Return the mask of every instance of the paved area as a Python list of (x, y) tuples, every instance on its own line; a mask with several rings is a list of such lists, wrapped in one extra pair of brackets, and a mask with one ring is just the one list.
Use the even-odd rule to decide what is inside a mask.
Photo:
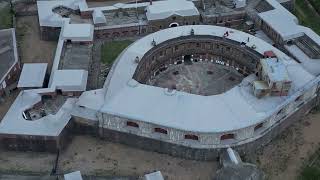
[(233, 69), (219, 65), (208, 62), (198, 62), (188, 65), (184, 64), (176, 65), (169, 66), (167, 70), (164, 71), (151, 80), (150, 85), (156, 86), (164, 88), (174, 89), (194, 94), (203, 95), (207, 96), (212, 95), (220, 94), (230, 89), (236, 85), (240, 83), (243, 78), (242, 75), (237, 72)]
[(68, 44), (66, 46), (65, 44), (64, 50), (65, 50), (60, 61), (59, 68), (60, 69), (79, 69), (88, 70), (90, 65), (92, 52), (92, 45), (69, 44)]

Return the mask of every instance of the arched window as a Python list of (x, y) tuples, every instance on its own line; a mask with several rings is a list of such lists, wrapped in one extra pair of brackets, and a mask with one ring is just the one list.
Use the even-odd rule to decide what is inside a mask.
[(136, 122), (128, 121), (127, 120), (126, 125), (132, 127), (139, 128), (139, 126)]
[(154, 128), (154, 132), (160, 133), (163, 134), (167, 134), (168, 133), (167, 130), (166, 130), (162, 128)]
[(186, 134), (185, 137), (185, 139), (194, 140), (199, 140), (199, 137), (195, 135), (190, 134)]
[(257, 124), (254, 128), (254, 131), (256, 131), (262, 128), (263, 127), (263, 123), (261, 123)]
[(298, 96), (295, 100), (295, 102), (299, 101), (303, 99), (303, 96), (302, 95)]
[(220, 140), (223, 140), (234, 139), (234, 134), (230, 133), (229, 134), (225, 134), (220, 137)]

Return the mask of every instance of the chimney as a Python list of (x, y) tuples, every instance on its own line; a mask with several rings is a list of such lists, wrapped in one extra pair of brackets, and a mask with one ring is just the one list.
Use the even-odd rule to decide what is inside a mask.
[(150, 5), (152, 5), (152, 0), (150, 0)]

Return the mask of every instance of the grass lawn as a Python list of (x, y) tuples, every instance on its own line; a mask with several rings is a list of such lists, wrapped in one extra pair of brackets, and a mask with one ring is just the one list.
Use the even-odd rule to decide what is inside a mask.
[(299, 177), (298, 180), (319, 180), (320, 178), (320, 149), (318, 149), (314, 154), (310, 156), (306, 162), (305, 162)]
[(320, 169), (315, 167), (308, 167), (308, 166), (304, 168), (303, 169), (301, 173), (299, 178), (297, 179), (302, 180), (319, 180), (320, 178)]
[(0, 9), (0, 29), (4, 29), (11, 28), (12, 26), (12, 15), (9, 5), (5, 6), (4, 8)]
[[(304, 1), (305, 0), (296, 0), (295, 9), (295, 14), (298, 18), (301, 24), (305, 26), (309, 27), (315, 31), (316, 33), (320, 34), (320, 18), (317, 18), (312, 12), (308, 6)], [(317, 3), (320, 3), (320, 0), (311, 0)]]
[(320, 0), (309, 0), (310, 2), (316, 10), (316, 12), (317, 10), (319, 14), (320, 12)]
[(101, 50), (101, 60), (104, 64), (111, 65), (113, 62), (124, 49), (130, 45), (130, 44), (134, 42), (129, 40), (124, 40), (122, 41), (117, 41), (107, 42), (102, 45)]

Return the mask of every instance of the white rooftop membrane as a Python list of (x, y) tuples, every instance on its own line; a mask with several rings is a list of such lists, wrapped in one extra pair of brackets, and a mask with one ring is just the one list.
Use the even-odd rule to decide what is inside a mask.
[(84, 70), (56, 70), (54, 74), (53, 80), (52, 83), (52, 87), (55, 87), (56, 89), (60, 89), (63, 91), (85, 91), (86, 89), (87, 80), (88, 76), (88, 72)]
[(94, 29), (93, 25), (89, 24), (69, 24), (69, 22), (65, 22), (64, 29), (63, 27), (62, 35), (63, 39), (67, 39), (75, 42), (79, 42), (84, 41), (89, 42), (93, 41), (93, 37)]
[(175, 14), (176, 15), (184, 17), (185, 16), (194, 16), (199, 15), (199, 12), (192, 1), (180, 0), (166, 0), (162, 1), (158, 1), (157, 3), (150, 5), (147, 6), (146, 11), (146, 15), (148, 20), (153, 20), (164, 19), (169, 17)]
[(20, 88), (41, 87), (42, 87), (46, 73), (47, 67), (47, 63), (25, 63), (23, 66), (23, 67), (17, 87)]
[[(69, 121), (71, 117), (70, 112), (76, 100), (77, 99), (68, 99), (58, 112), (54, 115), (50, 114), (44, 117), (37, 120), (32, 121), (24, 119), (22, 113), (26, 110), (30, 108), (35, 104), (41, 101), (41, 96), (34, 90), (27, 91), (23, 91), (19, 94), (14, 102), (2, 120), (0, 124), (0, 134), (15, 134), (30, 135), (53, 136), (58, 136), (63, 129)], [(52, 91), (52, 89), (47, 89), (48, 91)]]
[[(274, 9), (266, 12), (259, 13), (259, 17), (279, 34), (284, 41), (292, 40), (293, 39), (305, 35), (311, 38), (316, 44), (320, 46), (320, 36), (318, 35), (312, 30), (310, 28), (299, 25), (297, 17), (290, 12), (282, 6), (275, 0), (266, 0), (270, 5), (274, 7)], [(307, 56), (304, 52), (294, 45), (289, 46), (285, 44), (285, 48), (296, 58), (300, 61), (303, 67), (308, 71), (314, 75), (320, 75), (320, 59), (312, 59)]]
[(167, 40), (190, 34), (191, 29), (194, 29), (195, 35), (209, 35), (222, 37), (226, 31), (230, 32), (227, 38), (236, 41), (241, 42), (246, 41), (249, 36), (250, 40), (246, 45), (250, 47), (256, 45), (256, 51), (262, 54), (266, 51), (272, 50), (283, 62), (288, 72), (289, 76), (293, 74), (300, 77), (293, 80), (293, 84), (291, 94), (313, 79), (315, 78), (289, 57), (271, 45), (258, 38), (237, 30), (215, 26), (200, 25), (196, 26), (184, 26), (162, 30), (147, 36), (137, 41), (130, 46), (119, 56), (112, 72), (112, 76), (108, 84), (105, 99), (107, 99), (99, 111), (123, 117), (188, 131), (201, 132), (220, 132), (236, 130), (258, 123), (271, 114), (277, 106), (286, 100), (286, 97), (272, 97), (257, 99), (251, 91), (251, 88), (246, 81), (226, 92), (222, 94), (211, 96), (201, 96), (178, 91), (170, 96), (165, 93), (165, 89), (157, 87), (137, 83), (136, 87), (129, 86), (128, 81), (136, 81), (131, 79), (137, 67), (133, 60), (136, 56), (141, 57), (152, 48), (151, 42), (154, 39), (158, 44)]

